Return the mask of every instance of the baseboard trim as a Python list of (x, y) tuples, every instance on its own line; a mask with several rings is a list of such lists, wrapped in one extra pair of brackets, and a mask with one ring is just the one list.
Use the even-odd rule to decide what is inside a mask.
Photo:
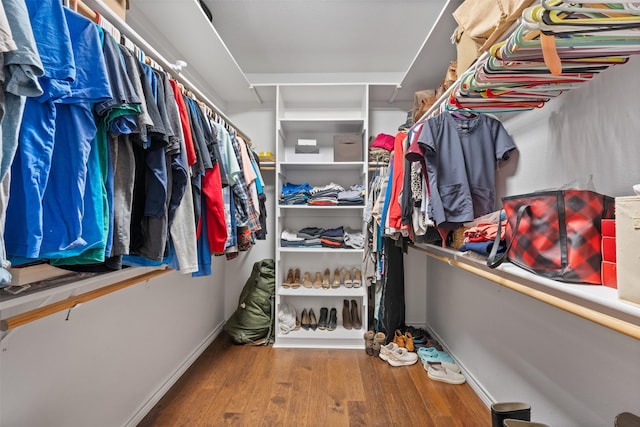
[(125, 424), (126, 427), (136, 427), (150, 411), (196, 360), (221, 332), (224, 322), (222, 322), (200, 343), (182, 363), (178, 366), (174, 372), (169, 375), (156, 391), (154, 391)]
[(452, 353), (442, 338), (436, 333), (433, 330), (430, 326), (426, 325), (425, 329), (438, 341), (440, 342), (444, 350), (448, 352), (460, 367), (462, 373), (465, 377), (466, 381), (478, 396), (485, 404), (488, 408), (496, 401), (489, 393), (465, 367), (463, 363)]

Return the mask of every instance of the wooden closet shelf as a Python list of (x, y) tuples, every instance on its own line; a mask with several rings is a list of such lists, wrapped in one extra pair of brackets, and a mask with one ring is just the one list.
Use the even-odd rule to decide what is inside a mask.
[(412, 244), (411, 247), (424, 252), (429, 256), (498, 284), (595, 323), (636, 339), (640, 339), (640, 306), (618, 300), (615, 289), (594, 285), (565, 283), (544, 278), (528, 272), (510, 263), (506, 263), (496, 269), (491, 269), (481, 260), (457, 251), (428, 244)]

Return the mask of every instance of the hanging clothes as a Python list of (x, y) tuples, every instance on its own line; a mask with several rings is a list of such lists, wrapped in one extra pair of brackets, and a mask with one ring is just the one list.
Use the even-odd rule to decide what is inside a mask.
[(427, 120), (419, 138), (419, 143), (425, 147), (424, 157), (427, 168), (430, 196), (429, 202), (430, 214), (438, 227), (444, 229), (453, 229), (480, 216), (495, 210), (495, 171), (498, 161), (508, 159), (512, 150), (517, 148), (500, 121), (482, 114), (472, 118), (458, 118), (448, 113), (443, 113)]

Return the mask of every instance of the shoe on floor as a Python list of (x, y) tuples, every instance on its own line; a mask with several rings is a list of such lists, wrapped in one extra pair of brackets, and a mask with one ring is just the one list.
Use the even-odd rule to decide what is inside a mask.
[(515, 419), (505, 419), (503, 422), (503, 426), (506, 427), (550, 427), (546, 424), (535, 422), (526, 421)]
[(393, 353), (397, 352), (398, 348), (399, 348), (397, 344), (393, 342), (388, 343), (390, 344), (380, 346), (379, 354), (379, 358), (387, 362), (389, 358)]
[(417, 350), (418, 357), (419, 356), (423, 363), (432, 362), (442, 362), (455, 363), (452, 357), (447, 352), (443, 351), (439, 351), (434, 348), (422, 347)]
[(380, 353), (381, 347), (386, 341), (386, 336), (383, 332), (379, 332), (374, 335), (372, 350), (373, 352), (373, 356), (378, 357)]
[(417, 354), (409, 351), (405, 348), (399, 347), (396, 351), (391, 353), (388, 358), (387, 362), (392, 366), (396, 367), (413, 365), (417, 362), (418, 358)]
[(615, 417), (614, 422), (615, 427), (636, 427), (640, 426), (640, 417), (632, 413), (628, 412), (622, 412)]
[[(365, 350), (367, 355), (372, 356), (374, 355), (373, 349), (374, 335), (375, 335), (373, 331), (369, 330), (364, 334), (365, 346)], [(343, 316), (345, 311), (343, 309)], [(348, 314), (348, 309), (347, 312)]]
[(465, 378), (462, 374), (451, 371), (441, 365), (429, 365), (427, 372), (429, 378), (436, 381), (439, 381), (451, 384), (462, 384), (466, 382)]
[(425, 371), (428, 371), (429, 366), (438, 365), (444, 367), (453, 372), (460, 373), (461, 371), (460, 367), (456, 364), (455, 363), (441, 362), (425, 362), (427, 363), (423, 363), (423, 368), (424, 366)]

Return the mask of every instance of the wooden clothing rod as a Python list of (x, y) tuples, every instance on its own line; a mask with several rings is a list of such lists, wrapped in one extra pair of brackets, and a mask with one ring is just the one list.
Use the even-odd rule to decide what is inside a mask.
[(6, 331), (26, 324), (61, 311), (72, 308), (78, 304), (87, 302), (103, 296), (142, 282), (145, 282), (159, 276), (164, 275), (172, 271), (171, 269), (164, 269), (162, 270), (156, 270), (117, 282), (79, 295), (73, 296), (63, 300), (0, 320), (0, 331)]
[(432, 253), (424, 249), (414, 245), (413, 247), (424, 252), (428, 255), (443, 262), (445, 262), (454, 267), (460, 268), (488, 280), (518, 292), (595, 323), (636, 339), (640, 339), (640, 327), (633, 324), (617, 318), (549, 294), (511, 280), (483, 270), (479, 268), (450, 258)]

